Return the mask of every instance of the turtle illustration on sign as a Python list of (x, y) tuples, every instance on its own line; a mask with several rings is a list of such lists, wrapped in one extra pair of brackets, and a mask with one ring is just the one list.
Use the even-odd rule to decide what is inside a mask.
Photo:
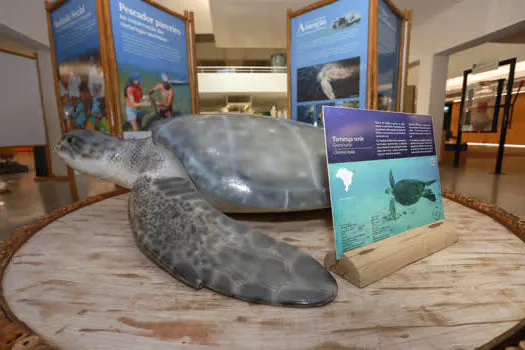
[(395, 182), (392, 170), (390, 169), (389, 178), (391, 188), (386, 189), (384, 193), (393, 194), (394, 198), (391, 199), (390, 204), (390, 212), (391, 216), (394, 220), (398, 217), (396, 215), (395, 202), (396, 202), (404, 206), (409, 206), (418, 202), (423, 197), (433, 202), (436, 201), (436, 197), (433, 191), (427, 187), (436, 182), (436, 180), (424, 181), (413, 179), (405, 179), (398, 182)]

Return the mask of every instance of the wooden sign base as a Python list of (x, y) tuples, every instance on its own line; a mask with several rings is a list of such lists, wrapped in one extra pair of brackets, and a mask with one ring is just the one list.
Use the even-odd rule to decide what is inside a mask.
[(445, 221), (439, 221), (430, 225), (417, 228), (398, 234), (364, 247), (359, 248), (346, 252), (342, 258), (337, 261), (335, 251), (328, 252), (325, 257), (324, 264), (326, 268), (344, 278), (360, 288), (364, 287), (383, 278), (405, 266), (430, 255), (451, 245), (459, 240), (457, 234)]

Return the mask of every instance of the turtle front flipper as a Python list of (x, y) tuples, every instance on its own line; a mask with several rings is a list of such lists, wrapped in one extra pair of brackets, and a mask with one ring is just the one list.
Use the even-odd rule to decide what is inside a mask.
[(129, 216), (133, 233), (141, 250), (154, 262), (177, 279), (195, 288), (205, 287), (224, 295), (246, 301), (274, 305), (283, 305), (309, 307), (323, 305), (332, 301), (337, 295), (337, 284), (334, 278), (319, 262), (302, 250), (250, 229), (248, 225), (234, 220), (215, 209), (194, 188), (193, 184), (185, 179), (172, 177), (157, 179), (142, 177), (134, 185), (129, 198)]
[(437, 201), (436, 200), (436, 197), (434, 193), (431, 189), (426, 188), (423, 193), (422, 196), (428, 199), (433, 202)]
[(393, 175), (391, 168), (389, 174), (389, 179), (391, 187), (394, 188), (395, 184), (394, 178)]

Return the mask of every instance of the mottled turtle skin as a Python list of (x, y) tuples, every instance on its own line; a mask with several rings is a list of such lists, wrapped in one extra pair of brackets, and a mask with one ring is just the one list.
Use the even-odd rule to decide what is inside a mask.
[[(245, 116), (223, 122), (232, 116), (214, 116), (190, 116), (163, 123), (154, 129), (151, 138), (132, 140), (122, 140), (114, 136), (88, 130), (74, 130), (65, 135), (55, 148), (57, 153), (72, 167), (84, 173), (111, 180), (122, 186), (130, 188), (128, 213), (132, 231), (139, 249), (151, 260), (175, 278), (196, 289), (205, 287), (227, 296), (251, 302), (283, 306), (309, 307), (325, 305), (336, 297), (338, 288), (334, 277), (316, 260), (303, 250), (251, 229), (247, 225), (231, 219), (218, 209), (222, 208), (258, 211), (298, 210), (329, 205), (323, 197), (326, 190), (323, 183), (327, 165), (313, 165), (312, 158), (321, 161), (320, 155), (323, 148), (313, 149), (318, 137), (310, 128), (303, 132), (300, 125), (290, 124), (264, 117)], [(286, 142), (280, 142), (277, 138), (264, 141), (260, 134), (268, 137), (282, 127), (289, 129), (287, 136), (297, 135)], [(295, 167), (287, 167), (294, 181), (287, 179), (282, 168), (286, 162), (281, 157), (292, 162)], [(232, 183), (248, 187), (251, 191), (236, 191)], [(309, 140), (313, 142), (302, 150), (296, 143), (304, 143)], [(226, 155), (221, 157), (219, 152), (233, 152), (233, 160)], [(221, 137), (213, 138), (213, 133), (204, 132), (213, 128)], [(203, 144), (201, 149), (193, 138), (201, 139)], [(198, 126), (199, 122), (210, 123), (208, 128)], [(297, 153), (293, 156), (287, 155), (288, 148)], [(268, 164), (269, 170), (265, 171), (259, 164)], [(261, 131), (262, 125), (275, 131)], [(246, 170), (252, 166), (262, 173)], [(279, 146), (281, 152), (276, 152), (275, 144)], [(215, 153), (208, 151), (215, 145)], [(213, 206), (208, 198), (215, 198)], [(249, 123), (252, 118), (260, 122)], [(199, 136), (198, 129), (205, 134)], [(227, 127), (228, 133), (220, 127)], [(315, 178), (308, 177), (315, 172)], [(180, 135), (183, 141), (177, 141)]]
[(237, 114), (199, 115), (171, 120), (170, 122), (157, 124), (152, 135), (155, 142), (164, 146), (177, 156), (200, 193), (201, 193), (222, 212), (275, 212), (311, 210), (330, 207), (329, 187), (323, 130), (311, 125), (284, 119), (276, 119), (263, 116)]
[(390, 184), (392, 188), (392, 192), (396, 201), (404, 206), (408, 206), (417, 203), (422, 196), (432, 201), (436, 200), (434, 193), (427, 187), (432, 184), (437, 180), (423, 181), (411, 179), (405, 179), (400, 181), (396, 183), (393, 176), (392, 171), (390, 171)]

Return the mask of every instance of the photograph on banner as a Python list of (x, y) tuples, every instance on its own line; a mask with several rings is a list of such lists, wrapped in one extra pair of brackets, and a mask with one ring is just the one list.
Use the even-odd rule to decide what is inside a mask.
[(95, 0), (69, 0), (51, 12), (52, 34), (58, 79), (60, 103), (59, 107), (62, 111), (64, 128), (65, 132), (75, 129), (91, 129), (105, 132), (109, 132), (108, 114), (107, 112), (103, 71), (101, 60), (99, 37)]
[(398, 86), (400, 56), (401, 54), (402, 20), (393, 9), (389, 6), (385, 0), (379, 0), (378, 7), (378, 80), (378, 109), (381, 110), (393, 111), (397, 109)]
[(183, 115), (192, 113), (192, 100), (189, 79), (189, 68), (187, 50), (187, 43), (186, 22), (142, 0), (120, 0), (111, 2), (110, 8), (116, 58), (118, 69), (119, 93), (122, 115), (122, 132), (136, 132), (149, 131), (155, 122)]
[[(291, 119), (320, 125), (318, 106), (328, 105), (343, 100), (355, 100), (360, 108), (366, 108), (366, 81), (368, 46), (368, 22), (369, 0), (342, 0), (321, 7), (291, 18), (290, 75), (292, 89), (291, 94)], [(312, 105), (314, 105), (313, 118), (308, 114)]]
[(444, 219), (441, 189), (431, 116), (338, 107), (323, 107), (328, 167), (336, 252), (338, 259), (347, 251), (368, 245), (399, 233)]
[(297, 82), (298, 102), (303, 102), (325, 100), (332, 100), (346, 98), (354, 98), (359, 96), (359, 86), (360, 76), (359, 72), (360, 66), (360, 59), (358, 57), (338, 61), (315, 65), (298, 69), (297, 76)]

